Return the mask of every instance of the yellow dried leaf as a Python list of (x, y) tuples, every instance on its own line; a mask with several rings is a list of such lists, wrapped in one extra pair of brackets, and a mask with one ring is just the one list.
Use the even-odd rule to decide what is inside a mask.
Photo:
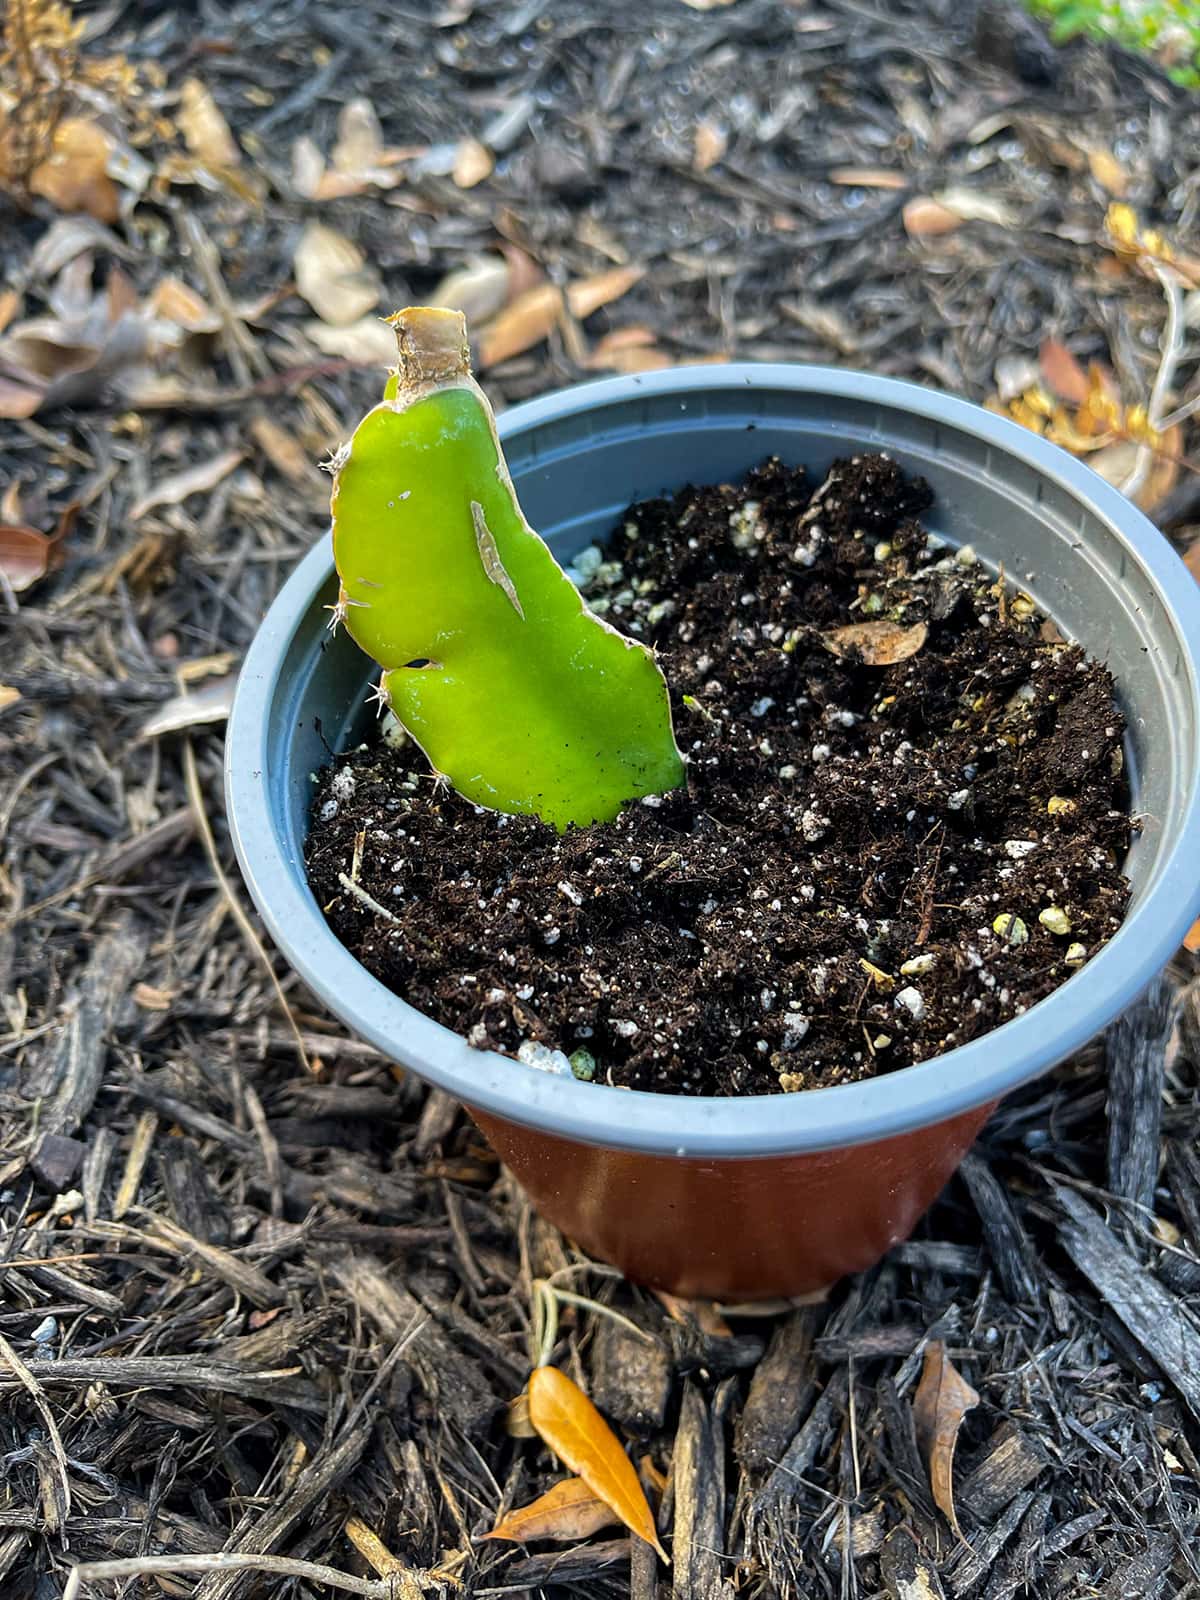
[(14, 687), (0, 684), (0, 713), (21, 700), (21, 692)]
[(1184, 947), (1191, 953), (1200, 953), (1200, 920), (1192, 925), (1184, 939)]
[(635, 1469), (618, 1440), (589, 1399), (569, 1377), (550, 1365), (534, 1369), (528, 1385), (530, 1420), (538, 1434), (559, 1459), (614, 1511), (621, 1522), (657, 1550), (664, 1562), (670, 1561), (658, 1540), (653, 1518)]
[(582, 321), (602, 307), (623, 297), (644, 275), (645, 268), (635, 265), (615, 267), (584, 279), (576, 280), (566, 288), (567, 305), (572, 315)]
[(953, 1496), (953, 1460), (958, 1433), (966, 1413), (979, 1403), (979, 1395), (959, 1374), (947, 1357), (944, 1342), (934, 1339), (926, 1348), (922, 1374), (913, 1402), (913, 1418), (918, 1442), (928, 1466), (933, 1497), (954, 1530), (961, 1536)]
[(532, 348), (544, 340), (558, 321), (563, 309), (562, 291), (554, 285), (546, 283), (530, 289), (513, 301), (481, 334), (479, 346), (479, 364), (481, 368), (490, 367)]
[(831, 653), (842, 659), (859, 660), (867, 666), (889, 666), (912, 657), (924, 646), (928, 635), (927, 624), (920, 622), (907, 627), (892, 621), (879, 620), (845, 625), (828, 631), (822, 635), (822, 642)]
[(218, 171), (240, 165), (241, 151), (223, 115), (207, 87), (195, 77), (185, 80), (180, 93), (179, 126), (189, 150), (206, 168)]
[(508, 1512), (484, 1538), (520, 1542), (542, 1539), (565, 1541), (581, 1540), (620, 1519), (610, 1505), (596, 1494), (581, 1478), (572, 1477), (556, 1485), (528, 1506)]

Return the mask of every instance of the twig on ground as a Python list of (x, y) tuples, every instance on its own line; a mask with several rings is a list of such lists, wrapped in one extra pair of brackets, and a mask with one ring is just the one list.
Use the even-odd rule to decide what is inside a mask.
[[(1161, 347), (1161, 354), (1147, 409), (1148, 422), (1159, 433), (1164, 432), (1163, 406), (1170, 391), (1178, 363), (1184, 352), (1183, 295), (1181, 281), (1173, 269), (1158, 262), (1152, 262), (1153, 269), (1166, 297), (1167, 317)], [(1155, 453), (1153, 445), (1144, 444), (1139, 447), (1134, 468), (1121, 486), (1123, 493), (1133, 501), (1142, 490), (1149, 476)]]

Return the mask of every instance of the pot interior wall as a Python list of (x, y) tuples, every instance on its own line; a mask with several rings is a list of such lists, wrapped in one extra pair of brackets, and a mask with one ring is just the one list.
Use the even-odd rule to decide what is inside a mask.
[[(743, 388), (629, 398), (508, 431), (500, 420), (508, 460), (527, 516), (564, 560), (607, 534), (631, 502), (682, 487), (737, 478), (770, 454), (807, 466), (816, 482), (837, 456), (886, 448), (905, 469), (928, 478), (937, 499), (927, 523), (953, 544), (970, 543), (993, 570), (1001, 561), (1008, 576), (1031, 593), (1067, 636), (1078, 639), (1113, 670), (1129, 725), (1126, 748), (1135, 803), (1146, 824), (1126, 863), (1137, 898), (1145, 893), (1184, 796), (1172, 776), (1193, 761), (1182, 642), (1164, 637), (1151, 581), (1108, 526), (1067, 491), (994, 443), (896, 407), (787, 389)], [(313, 772), (345, 745), (365, 736), (371, 721), (363, 703), (371, 666), (345, 634), (328, 635), (323, 610), (311, 612), (292, 641), (272, 729), (271, 754), (290, 775), (276, 821), (296, 860), (301, 860)], [(1161, 757), (1166, 740), (1188, 742), (1177, 761)], [(321, 601), (331, 606), (337, 586), (331, 581)], [(1147, 760), (1150, 741), (1159, 758)]]

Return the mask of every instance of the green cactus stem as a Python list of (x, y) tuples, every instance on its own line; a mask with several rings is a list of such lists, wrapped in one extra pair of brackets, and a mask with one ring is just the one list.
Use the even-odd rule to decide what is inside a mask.
[(441, 774), (469, 801), (498, 811), (538, 815), (558, 828), (613, 819), (627, 802), (682, 785), (685, 769), (673, 735), (666, 685), (652, 653), (593, 614), (522, 514), (500, 446), (491, 407), (470, 372), (465, 320), (458, 312), (415, 306), (392, 316), (400, 359), (381, 403), (369, 412), (333, 465), (333, 549), (342, 588), (335, 616), (383, 670), (378, 693)]

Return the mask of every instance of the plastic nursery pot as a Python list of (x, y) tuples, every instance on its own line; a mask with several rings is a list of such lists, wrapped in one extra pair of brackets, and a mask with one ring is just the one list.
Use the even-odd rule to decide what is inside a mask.
[(904, 383), (816, 366), (736, 365), (667, 371), (589, 384), (517, 407), (499, 427), (525, 512), (563, 560), (608, 533), (631, 502), (685, 485), (735, 479), (773, 452), (819, 476), (838, 455), (882, 449), (930, 481), (937, 498), (928, 523), (953, 543), (967, 543), (1034, 595), (1063, 631), (1112, 668), (1129, 727), (1127, 762), (1142, 830), (1127, 859), (1134, 893), (1128, 919), (1112, 941), (1054, 994), (1000, 1029), (928, 1062), (862, 1083), (785, 1095), (720, 1099), (631, 1092), (546, 1074), (496, 1054), (479, 1052), (375, 981), (334, 937), (306, 883), (302, 852), (314, 770), (371, 724), (364, 701), (372, 667), (350, 640), (325, 631), (336, 587), (326, 538), (304, 559), (271, 608), (243, 667), (227, 741), (227, 797), (235, 844), (250, 891), (275, 941), (306, 983), (346, 1025), (398, 1062), (462, 1100), (543, 1213), (587, 1251), (620, 1267), (633, 1279), (684, 1294), (737, 1300), (801, 1294), (868, 1266), (909, 1232), (949, 1178), (997, 1099), (1067, 1057), (1125, 1008), (1173, 953), (1200, 904), (1200, 589), (1150, 522), (1088, 468), (1020, 427), (968, 403)]

